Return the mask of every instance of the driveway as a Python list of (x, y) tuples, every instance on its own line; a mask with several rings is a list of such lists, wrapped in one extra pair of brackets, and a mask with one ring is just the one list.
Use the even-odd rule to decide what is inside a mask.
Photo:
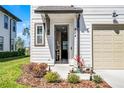
[(96, 74), (100, 75), (111, 87), (116, 88), (124, 88), (124, 70), (95, 70)]

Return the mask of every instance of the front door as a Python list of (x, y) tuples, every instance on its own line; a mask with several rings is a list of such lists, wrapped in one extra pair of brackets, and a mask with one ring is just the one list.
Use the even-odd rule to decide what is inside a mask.
[(68, 25), (55, 25), (55, 55), (56, 63), (65, 64), (69, 63), (68, 62)]

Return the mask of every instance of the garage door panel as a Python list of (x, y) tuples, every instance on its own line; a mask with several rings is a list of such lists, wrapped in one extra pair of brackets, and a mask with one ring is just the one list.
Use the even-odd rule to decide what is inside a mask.
[[(94, 46), (96, 50), (99, 49), (104, 49), (104, 48), (108, 50), (112, 49), (113, 45), (114, 44), (104, 44), (104, 46), (101, 42), (101, 44), (98, 44), (94, 45)], [(116, 46), (115, 45), (115, 47), (116, 47)]]
[(102, 54), (98, 53), (93, 56), (98, 56), (93, 59), (103, 58), (106, 59), (104, 58), (109, 58), (114, 56), (109, 53), (103, 53), (105, 54), (101, 53)]
[(110, 30), (94, 30), (94, 37), (95, 35), (99, 36), (103, 36), (107, 37), (112, 36), (112, 32), (114, 34), (115, 33), (112, 29), (111, 33)]
[(124, 30), (119, 30), (120, 33), (118, 34), (114, 31), (116, 30), (93, 30), (93, 57), (94, 61), (93, 59), (94, 63), (93, 64), (95, 69), (124, 69)]
[[(94, 42), (98, 41), (96, 42), (101, 41), (110, 40), (107, 42), (112, 41), (113, 41), (113, 40), (112, 36), (108, 37), (110, 36), (106, 37), (106, 35), (103, 39), (103, 36), (98, 36), (94, 37)], [(111, 38), (110, 39), (110, 37), (111, 37)]]
[(106, 63), (102, 63), (102, 66), (101, 63), (98, 63), (94, 65), (94, 68), (101, 69), (123, 69), (124, 67), (124, 63), (114, 63), (114, 64), (110, 62), (107, 63), (106, 61)]

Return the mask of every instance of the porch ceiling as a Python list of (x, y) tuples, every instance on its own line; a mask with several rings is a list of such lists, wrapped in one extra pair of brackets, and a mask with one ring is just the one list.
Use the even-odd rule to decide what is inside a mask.
[(69, 6), (42, 6), (38, 7), (35, 11), (37, 13), (82, 13), (83, 11), (83, 9), (79, 7)]

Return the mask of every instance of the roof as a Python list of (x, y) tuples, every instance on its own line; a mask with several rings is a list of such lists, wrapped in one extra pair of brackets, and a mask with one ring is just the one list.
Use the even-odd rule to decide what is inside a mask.
[(0, 5), (0, 11), (1, 11), (11, 17), (17, 21), (23, 21), (17, 17), (13, 14), (4, 8)]
[(83, 9), (79, 7), (69, 6), (40, 6), (34, 11), (37, 13), (82, 13), (83, 11)]

